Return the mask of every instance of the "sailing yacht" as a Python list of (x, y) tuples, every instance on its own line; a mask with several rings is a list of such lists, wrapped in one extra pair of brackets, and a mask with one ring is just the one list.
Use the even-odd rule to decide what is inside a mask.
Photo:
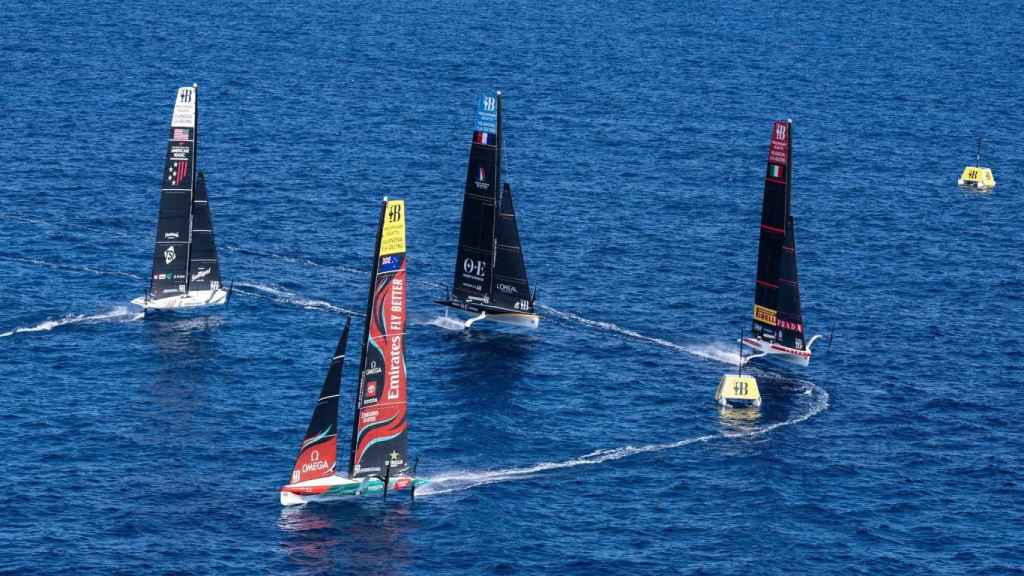
[(792, 153), (792, 120), (774, 122), (764, 187), (753, 317), (751, 335), (742, 339), (742, 343), (770, 358), (776, 358), (807, 367), (811, 357), (811, 347), (821, 334), (806, 340), (801, 310), (795, 235), (795, 222), (790, 210), (793, 158)]
[(502, 130), (503, 94), (499, 91), (480, 96), (477, 103), (476, 123), (471, 146), (464, 192), (462, 216), (452, 290), (438, 303), (472, 315), (463, 324), (465, 329), (484, 319), (530, 328), (538, 328), (540, 318), (535, 309), (536, 294), (530, 291), (521, 242), (519, 236), (510, 183), (502, 179)]
[(412, 493), (427, 480), (415, 478), (415, 463), (410, 465), (408, 454), (408, 397), (405, 355), (406, 301), (407, 287), (404, 201), (385, 199), (380, 218), (372, 267), (352, 430), (347, 473), (343, 475), (336, 473), (337, 459), (338, 410), (342, 371), (350, 323), (349, 318), (339, 340), (325, 381), (294, 465), (290, 483), (280, 489), (280, 502), (284, 506), (370, 495), (407, 490)]
[(169, 310), (225, 304), (229, 300), (230, 290), (223, 289), (213, 231), (213, 225), (204, 173), (197, 170), (198, 112), (198, 85), (178, 88), (173, 112), (162, 180), (158, 219), (152, 270), (148, 293), (131, 301), (147, 310)]

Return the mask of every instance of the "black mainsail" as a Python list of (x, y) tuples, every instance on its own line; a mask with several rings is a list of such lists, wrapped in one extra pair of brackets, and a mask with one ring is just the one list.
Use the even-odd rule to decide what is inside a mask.
[(147, 299), (154, 300), (186, 293), (188, 280), (188, 266), (191, 229), (191, 215), (195, 177), (196, 133), (197, 119), (196, 86), (178, 88), (172, 119), (161, 188), (161, 197), (150, 287)]
[(534, 299), (530, 291), (510, 186), (502, 178), (502, 127), (503, 99), (501, 91), (480, 96), (477, 103), (477, 114), (465, 182), (462, 215), (452, 291), (449, 299), (438, 303), (476, 312), (534, 312)]
[(774, 122), (765, 181), (759, 243), (754, 312), (752, 326), (753, 337), (763, 341), (777, 343), (790, 348), (804, 349), (803, 325), (801, 313), (796, 258), (794, 221), (790, 213), (792, 173), (792, 122), (787, 120)]
[(178, 88), (172, 119), (162, 179), (159, 213), (150, 286), (145, 300), (147, 304), (165, 299), (183, 296), (193, 292), (215, 292), (221, 288), (220, 270), (214, 240), (212, 219), (205, 182), (205, 175), (197, 170), (198, 114), (198, 85)]

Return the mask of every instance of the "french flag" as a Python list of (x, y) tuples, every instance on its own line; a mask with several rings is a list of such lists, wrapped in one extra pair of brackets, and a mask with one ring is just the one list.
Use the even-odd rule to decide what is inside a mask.
[(475, 131), (474, 134), (474, 143), (478, 144), (493, 145), (495, 140), (495, 136), (487, 132), (479, 131)]

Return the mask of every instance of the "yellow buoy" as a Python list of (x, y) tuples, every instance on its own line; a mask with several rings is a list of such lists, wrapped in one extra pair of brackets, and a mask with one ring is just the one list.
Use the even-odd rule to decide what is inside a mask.
[(958, 186), (972, 188), (980, 190), (987, 190), (995, 187), (996, 183), (993, 176), (990, 168), (975, 166), (966, 166), (958, 180)]
[(976, 165), (968, 166), (964, 168), (958, 182), (958, 186), (979, 190), (990, 190), (996, 186), (996, 182), (993, 176), (991, 169), (982, 166), (980, 160), (981, 138), (979, 138), (977, 145)]
[(756, 379), (752, 375), (727, 374), (722, 376), (715, 394), (715, 399), (718, 404), (729, 407), (746, 406), (761, 406), (761, 397)]

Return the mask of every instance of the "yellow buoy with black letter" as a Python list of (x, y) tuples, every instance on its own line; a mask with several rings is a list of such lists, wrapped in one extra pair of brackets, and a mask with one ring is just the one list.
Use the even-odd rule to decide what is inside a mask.
[(762, 401), (756, 379), (752, 375), (727, 374), (722, 376), (715, 394), (716, 402), (725, 407), (760, 406)]
[(980, 160), (981, 138), (978, 138), (977, 146), (976, 161), (975, 165), (965, 167), (958, 181), (958, 186), (978, 190), (991, 190), (996, 186), (996, 182), (993, 176), (991, 169), (982, 166)]
[(726, 374), (722, 376), (716, 390), (715, 397), (716, 402), (723, 407), (759, 407), (762, 402), (757, 382), (755, 376), (742, 374), (742, 367), (744, 363), (743, 352), (743, 334), (741, 330), (739, 352), (739, 362), (736, 374)]

